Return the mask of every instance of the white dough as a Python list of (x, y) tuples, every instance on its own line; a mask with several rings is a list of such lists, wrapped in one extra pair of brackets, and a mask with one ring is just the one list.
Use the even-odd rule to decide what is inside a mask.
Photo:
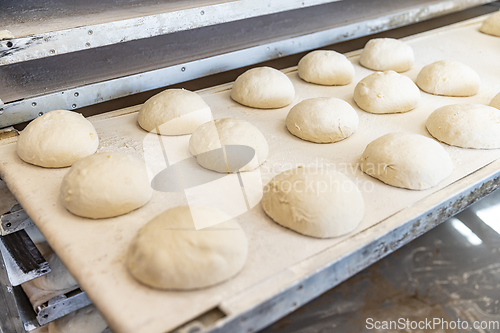
[(409, 70), (413, 66), (414, 60), (414, 54), (412, 48), (405, 43), (396, 39), (388, 38), (376, 38), (368, 41), (363, 50), (360, 56), (359, 61), (361, 65), (369, 69), (380, 71), (392, 70), (398, 72), (404, 72)]
[(500, 93), (499, 93), (491, 100), (490, 105), (490, 106), (494, 107), (498, 109), (500, 109)]
[(424, 91), (431, 94), (447, 96), (465, 97), (476, 95), (480, 87), (481, 81), (479, 75), (471, 68), (457, 61), (442, 60), (423, 67), (417, 77), (416, 84)]
[(49, 323), (48, 329), (48, 333), (102, 333), (108, 326), (94, 305), (90, 305), (68, 314), (61, 318)]
[(356, 86), (354, 92), (354, 100), (360, 108), (368, 112), (375, 113), (397, 113), (408, 112), (416, 107), (420, 100), (420, 91), (410, 78), (395, 72), (391, 71), (379, 72), (374, 73), (362, 79)]
[(249, 70), (240, 75), (234, 83), (231, 92), (231, 98), (235, 101), (243, 105), (251, 107), (265, 109), (280, 108), (288, 105), (294, 100), (295, 94), (294, 86), (289, 78), (282, 72), (270, 67), (257, 67)]
[(430, 134), (438, 140), (451, 145), (465, 148), (486, 149), (493, 149), (500, 148), (500, 110), (490, 106), (475, 104), (457, 104), (441, 107), (434, 111), (427, 119), (426, 126)]
[[(202, 288), (217, 284), (234, 276), (242, 269), (246, 261), (248, 250), (248, 246), (245, 234), (237, 222), (230, 220), (229, 216), (224, 217), (225, 213), (208, 206), (182, 206), (167, 210), (153, 219), (140, 229), (130, 246), (127, 258), (127, 265), (130, 272), (137, 280), (149, 286), (160, 289), (188, 290)], [(202, 216), (208, 220), (226, 221), (200, 230), (195, 229), (192, 216)]]
[(359, 224), (363, 218), (364, 212), (364, 202), (361, 194), (356, 185), (347, 177), (335, 171), (329, 171), (321, 169), (299, 167), (294, 169), (288, 170), (275, 176), (264, 189), (262, 204), (264, 210), (274, 221), (283, 226), (305, 235), (320, 238), (328, 238), (341, 236), (354, 230)]
[(350, 136), (357, 130), (359, 119), (357, 114), (350, 104), (340, 99), (331, 97), (313, 98), (305, 100), (295, 105), (288, 114), (286, 120), (286, 125), (289, 131), (294, 135), (304, 140), (319, 143), (330, 143), (342, 140)]
[(305, 81), (317, 84), (326, 85), (346, 85), (350, 83), (354, 76), (354, 68), (351, 62), (342, 54), (328, 50), (317, 50), (309, 53), (302, 58), (301, 59), (298, 64), (298, 76)]
[(40, 289), (53, 291), (56, 290), (61, 290), (68, 289), (73, 287), (77, 288), (78, 284), (75, 280), (57, 255), (53, 252), (48, 256), (47, 260), (51, 271), (48, 273), (33, 280), (32, 280), (35, 286)]
[[(261, 132), (253, 125), (243, 120), (228, 118), (222, 118), (206, 123), (200, 126), (192, 135), (189, 142), (189, 148), (192, 155), (196, 156), (198, 163), (205, 168), (222, 173), (239, 171), (228, 166), (229, 161), (239, 157), (229, 153), (227, 146), (245, 146), (253, 148), (252, 156), (247, 164), (238, 169), (241, 171), (252, 171), (266, 161), (269, 151), (268, 145), (267, 141)], [(224, 145), (227, 155), (224, 155), (220, 149)], [(221, 153), (206, 154), (208, 152), (216, 150)], [(244, 159), (247, 156), (240, 156)]]
[(168, 89), (148, 99), (142, 106), (138, 114), (138, 122), (141, 127), (149, 132), (153, 131), (155, 132), (157, 127), (162, 135), (177, 135), (190, 134), (200, 125), (212, 119), (211, 109), (197, 93), (183, 89)]
[(150, 185), (146, 167), (144, 163), (129, 155), (123, 153), (114, 152), (110, 153), (98, 153), (82, 159), (74, 164), (62, 180), (60, 195), (63, 205), (71, 212), (76, 215), (95, 219), (113, 217), (128, 213), (146, 204), (152, 196), (152, 189)]
[(71, 111), (61, 110), (56, 110), (47, 113), (30, 122), (20, 134), (17, 141), (17, 154), (25, 162), (39, 166), (51, 168), (57, 168), (70, 166), (81, 158), (95, 153), (97, 149), (99, 142), (98, 136), (95, 129), (91, 123), (80, 114)]
[(498, 11), (490, 16), (485, 20), (480, 28), (480, 31), (484, 33), (498, 37), (500, 37), (500, 11)]
[(393, 186), (415, 190), (424, 190), (435, 186), (450, 175), (453, 167), (452, 162), (448, 154), (440, 144), (434, 140), (421, 135), (405, 133), (389, 133), (373, 141), (367, 146), (360, 159), (360, 166), (362, 171), (371, 176), (380, 180), (385, 183)]

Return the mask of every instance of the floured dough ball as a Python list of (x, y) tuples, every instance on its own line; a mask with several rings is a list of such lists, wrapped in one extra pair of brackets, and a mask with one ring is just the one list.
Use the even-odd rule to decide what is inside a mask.
[(90, 305), (77, 310), (49, 323), (48, 329), (48, 333), (102, 333), (108, 326), (94, 305)]
[(211, 109), (197, 93), (183, 89), (168, 89), (148, 99), (142, 106), (138, 114), (138, 122), (141, 127), (149, 132), (154, 131), (158, 128), (161, 135), (177, 135), (190, 134), (198, 127), (202, 124), (212, 119)]
[(500, 148), (500, 110), (489, 106), (474, 104), (456, 104), (442, 107), (435, 110), (427, 119), (426, 126), (430, 134), (438, 140), (451, 145), (465, 148), (486, 149), (493, 149)]
[(95, 129), (91, 123), (80, 114), (71, 111), (61, 110), (55, 110), (47, 113), (30, 122), (20, 134), (17, 141), (17, 154), (25, 162), (39, 166), (51, 168), (57, 168), (70, 166), (80, 159), (96, 152), (99, 142), (98, 136)]
[(48, 273), (33, 280), (33, 284), (40, 289), (53, 291), (57, 290), (61, 290), (73, 288), (77, 288), (78, 284), (69, 272), (56, 253), (51, 253), (47, 259), (51, 271)]
[(350, 83), (354, 76), (354, 68), (351, 62), (342, 54), (328, 50), (321, 50), (311, 52), (304, 56), (298, 63), (298, 76), (305, 81), (317, 84), (326, 85), (346, 85)]
[(261, 132), (253, 125), (243, 120), (228, 118), (223, 118), (208, 122), (200, 126), (192, 135), (189, 142), (189, 148), (192, 155), (196, 157), (198, 163), (205, 168), (222, 173), (244, 171), (251, 171), (257, 168), (266, 161), (269, 151), (268, 145), (267, 141)]
[(380, 71), (392, 70), (398, 72), (404, 72), (409, 70), (413, 66), (414, 60), (414, 54), (412, 48), (405, 43), (396, 39), (386, 38), (376, 38), (368, 41), (363, 50), (360, 56), (359, 61), (361, 65), (369, 69)]
[(375, 113), (398, 113), (407, 112), (415, 108), (418, 104), (420, 100), (420, 91), (410, 78), (392, 71), (387, 71), (383, 72), (377, 72), (370, 75), (361, 80), (356, 86), (354, 92), (354, 100), (360, 108), (368, 112)]
[(498, 109), (500, 109), (500, 93), (498, 94), (491, 100), (490, 105), (490, 106), (494, 107)]
[(82, 159), (73, 165), (62, 181), (60, 194), (63, 205), (72, 213), (79, 216), (96, 219), (113, 217), (128, 213), (146, 204), (152, 196), (152, 189), (150, 185), (146, 167), (143, 162), (127, 154), (113, 152), (111, 153), (98, 153)]
[(358, 188), (349, 178), (335, 171), (329, 171), (321, 169), (299, 167), (295, 169), (288, 170), (274, 177), (264, 189), (264, 194), (262, 200), (262, 206), (267, 215), (279, 224), (305, 235), (320, 238), (329, 238), (344, 235), (354, 230), (359, 224), (363, 218), (364, 212), (364, 201)]
[[(127, 258), (127, 266), (132, 275), (141, 282), (149, 286), (160, 289), (188, 290), (208, 287), (226, 280), (237, 274), (243, 267), (247, 259), (248, 245), (244, 232), (237, 222), (230, 219), (225, 213), (208, 206), (182, 206), (167, 210), (150, 221), (139, 231), (130, 246)], [(206, 220), (226, 221), (207, 228), (196, 230), (192, 216), (202, 216)]]
[(417, 77), (416, 84), (424, 91), (431, 94), (447, 96), (463, 97), (476, 95), (479, 89), (481, 81), (479, 75), (471, 68), (457, 61), (442, 60), (423, 67)]
[(360, 166), (362, 171), (371, 176), (380, 180), (385, 183), (393, 186), (415, 190), (424, 190), (435, 186), (450, 175), (453, 167), (452, 162), (448, 154), (440, 144), (432, 139), (417, 134), (399, 133), (389, 133), (373, 141), (367, 146), (360, 159)]
[(490, 16), (485, 20), (480, 28), (480, 31), (487, 34), (495, 36), (500, 37), (500, 11), (498, 11)]
[(294, 100), (295, 92), (293, 84), (285, 74), (273, 68), (267, 67), (257, 67), (249, 70), (240, 75), (234, 83), (231, 92), (231, 98), (235, 101), (243, 105), (251, 107), (265, 109), (280, 108), (288, 105)]
[(288, 114), (286, 121), (286, 126), (291, 133), (301, 139), (317, 143), (330, 143), (342, 140), (350, 136), (357, 130), (359, 119), (357, 114), (350, 104), (340, 99), (331, 97), (332, 98), (315, 98), (304, 100), (293, 107)]

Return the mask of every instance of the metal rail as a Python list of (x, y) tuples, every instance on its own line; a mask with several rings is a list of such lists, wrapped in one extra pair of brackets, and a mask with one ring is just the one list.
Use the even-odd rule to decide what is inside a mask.
[(429, 3), (423, 6), (404, 9), (387, 15), (296, 37), (286, 39), (219, 55), (137, 74), (47, 94), (0, 105), (0, 128), (30, 120), (49, 111), (59, 109), (75, 109), (126, 96), (234, 69), (332, 44), (357, 38), (410, 24), (442, 15), (448, 13), (491, 2), (491, 0), (450, 0)]
[(283, 0), (265, 1), (239, 0), (193, 8), (189, 8), (158, 14), (98, 24), (82, 26), (56, 31), (47, 32), (18, 38), (10, 38), (0, 41), (0, 65), (9, 64), (93, 48), (140, 39), (217, 24), (239, 20), (322, 4), (340, 0)]

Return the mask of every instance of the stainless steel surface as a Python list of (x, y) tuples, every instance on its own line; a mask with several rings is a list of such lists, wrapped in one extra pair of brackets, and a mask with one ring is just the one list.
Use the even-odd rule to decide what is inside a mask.
[[(18, 66), (0, 67), (3, 93), (11, 97), (1, 96), (7, 103), (0, 108), (0, 128), (30, 120), (48, 111), (56, 109), (75, 109), (185, 81), (297, 53), (395, 28), (448, 13), (491, 2), (487, 0), (465, 0), (416, 2), (379, 0), (375, 1), (356, 0), (336, 2), (331, 4), (304, 9), (300, 15), (283, 14), (277, 22), (264, 16), (258, 22), (244, 21), (227, 26), (218, 25), (206, 31), (193, 30), (182, 35), (170, 34), (167, 40), (148, 40), (152, 45), (123, 44), (134, 49), (123, 47), (97, 50), (101, 53), (87, 53), (85, 63), (77, 59), (78, 54), (50, 60), (41, 64), (34, 62)], [(94, 59), (90, 69), (88, 58)], [(67, 62), (70, 68), (61, 71)], [(146, 68), (158, 67), (150, 71)], [(168, 60), (164, 54), (169, 54)]]
[(20, 333), (31, 330), (39, 326), (35, 316), (35, 313), (28, 299), (20, 286), (12, 286), (9, 279), (8, 272), (4, 263), (3, 252), (0, 252), (0, 304), (2, 305), (0, 308), (0, 332), (9, 333)]
[[(21, 35), (14, 29), (23, 29), (22, 25), (16, 24), (19, 19), (27, 21), (24, 25), (34, 25), (25, 13), (34, 7), (30, 2), (15, 2), (10, 5), (4, 5), (0, 18), (3, 25), (1, 28), (11, 31), (16, 38), (3, 40), (0, 44), (0, 65), (3, 65), (67, 53), (145, 38), (239, 20), (326, 3), (339, 0), (284, 0), (264, 1), (241, 0), (237, 1), (200, 1), (189, 3), (174, 2), (173, 11), (167, 2), (163, 7), (157, 8), (158, 14), (136, 17), (123, 20), (114, 20), (116, 15), (105, 6), (106, 1), (100, 1), (97, 5), (102, 11), (96, 14), (105, 15), (109, 11), (108, 16), (101, 18), (109, 22), (87, 25), (85, 19), (93, 19), (74, 12), (75, 18), (58, 17), (59, 20), (66, 20), (73, 26), (60, 30), (53, 30), (50, 26), (51, 20), (46, 17), (52, 15), (49, 11), (61, 11), (69, 6), (75, 6), (73, 1), (59, 1), (54, 4), (46, 2), (47, 7), (43, 8), (49, 14), (41, 17), (35, 25), (37, 29), (50, 31), (39, 33), (28, 32), (28, 36)], [(80, 5), (80, 10), (95, 11), (96, 1)], [(48, 24), (50, 28), (45, 28), (43, 24)], [(60, 8), (61, 4), (66, 7)], [(123, 6), (120, 11), (124, 10)]]
[(16, 232), (5, 236), (0, 236), (0, 249), (9, 281), (11, 286), (17, 286), (23, 283), (50, 272), (50, 268), (47, 261), (43, 257), (32, 241), (24, 230), (20, 230)]
[[(18, 306), (16, 302), (16, 298), (13, 292), (13, 288), (10, 284), (3, 258), (0, 258), (0, 304), (3, 304), (0, 308), (0, 332), (5, 333), (16, 333), (24, 331), (24, 327), (19, 314)], [(2, 252), (0, 252), (0, 257), (2, 257)]]
[[(401, 318), (418, 321), (441, 319), (451, 322), (460, 320), (467, 323), (468, 330), (444, 329), (439, 326), (424, 332), (458, 332), (489, 333), (500, 332), (500, 264), (497, 259), (500, 248), (500, 189), (488, 196), (429, 232), (396, 251), (385, 259), (373, 265), (261, 332), (266, 333), (376, 332), (388, 332), (383, 329), (368, 330), (366, 327), (369, 322), (397, 321)], [(476, 320), (490, 326), (482, 329), (474, 329), (473, 324)], [(409, 329), (400, 329), (389, 332), (416, 332)]]
[(33, 225), (33, 222), (18, 203), (11, 208), (9, 212), (0, 216), (0, 235), (2, 236), (7, 235)]
[(92, 304), (86, 293), (79, 289), (78, 289), (67, 294), (56, 297), (50, 300), (38, 308), (36, 317), (40, 325), (44, 325), (48, 323), (64, 316), (72, 312), (82, 308), (88, 305)]

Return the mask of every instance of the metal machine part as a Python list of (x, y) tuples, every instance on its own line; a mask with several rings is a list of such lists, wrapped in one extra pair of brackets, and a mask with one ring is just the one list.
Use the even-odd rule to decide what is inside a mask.
[(10, 212), (7, 213), (0, 216), (0, 234), (3, 236), (7, 235), (26, 228), (33, 225), (33, 221), (29, 217), (20, 204), (16, 204), (11, 208)]
[(16, 286), (48, 273), (50, 270), (48, 263), (41, 254), (33, 242), (24, 230), (17, 230), (19, 231), (0, 237), (0, 249), (11, 286)]
[(72, 312), (89, 305), (92, 303), (88, 297), (85, 292), (84, 293), (80, 288), (61, 296), (55, 297), (50, 300), (37, 308), (37, 320), (40, 325), (45, 325)]
[[(326, 1), (316, 1), (312, 3), (292, 1), (281, 9), (286, 11), (270, 15), (261, 15), (242, 20), (249, 15), (237, 14), (233, 18), (205, 28), (186, 30), (186, 26), (163, 32), (160, 36), (123, 43), (129, 39), (120, 38), (106, 47), (53, 57), (43, 58), (52, 54), (45, 51), (38, 52), (35, 46), (30, 54), (30, 59), (42, 58), (33, 61), (0, 66), (0, 85), (4, 104), (0, 109), (0, 128), (30, 120), (48, 111), (59, 109), (74, 109), (218, 73), (301, 52), (399, 27), (475, 6), (492, 2), (492, 0), (415, 1), (361, 0), (348, 0), (316, 5)], [(69, 38), (69, 45), (79, 45), (81, 38), (71, 38), (71, 34), (87, 33), (95, 30), (79, 27), (72, 30), (57, 32), (63, 34), (57, 37), (35, 37), (36, 41), (45, 49), (45, 44), (60, 43), (59, 38)], [(124, 32), (114, 26), (110, 33), (92, 33), (91, 38), (119, 35)], [(20, 53), (29, 52), (31, 43), (21, 40), (29, 46), (17, 48)], [(259, 7), (271, 8), (270, 13), (277, 9), (273, 1), (267, 7), (260, 3)], [(249, 1), (239, 1), (222, 5), (238, 6)], [(4, 52), (7, 58), (17, 53), (7, 48)], [(130, 28), (126, 24), (127, 28), (138, 32), (142, 26)], [(29, 77), (19, 76), (19, 72), (30, 73)], [(87, 59), (93, 59), (93, 65), (89, 68)], [(139, 19), (145, 24), (149, 21), (144, 17)], [(244, 6), (237, 11), (252, 9)], [(196, 15), (204, 9), (197, 8)], [(0, 44), (10, 43), (6, 40)], [(152, 24), (159, 23), (155, 19)]]

